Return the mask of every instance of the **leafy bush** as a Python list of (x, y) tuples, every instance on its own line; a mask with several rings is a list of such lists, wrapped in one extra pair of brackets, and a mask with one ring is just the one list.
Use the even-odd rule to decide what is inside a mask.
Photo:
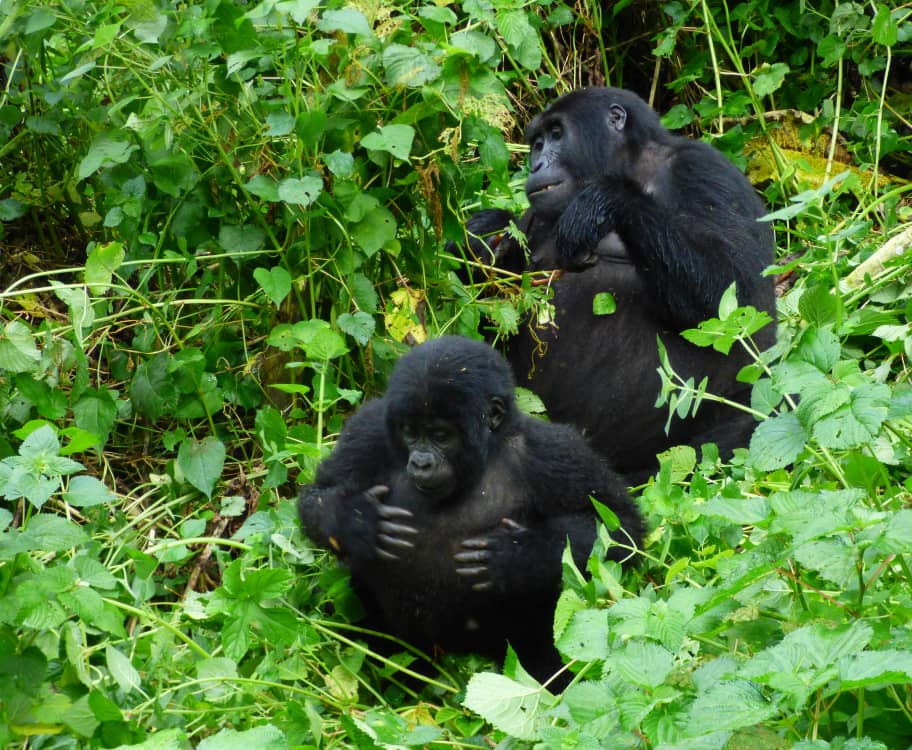
[[(0, 744), (12, 747), (374, 747), (532, 740), (544, 746), (894, 748), (912, 743), (909, 611), (910, 318), (908, 265), (879, 247), (910, 219), (908, 89), (912, 14), (906, 6), (848, 3), (560, 3), (348, 3), (312, 0), (96, 3), (61, 0), (0, 7), (0, 497)], [(595, 552), (586, 578), (566, 561), (566, 589), (555, 620), (558, 642), (579, 676), (560, 699), (531, 683), (511, 659), (502, 677), (475, 657), (445, 657), (432, 676), (414, 671), (412, 651), (384, 657), (367, 647), (346, 575), (299, 536), (293, 508), (294, 482), (308, 482), (347, 413), (378, 386), (405, 345), (444, 332), (510, 331), (544, 296), (527, 278), (464, 286), (443, 241), (461, 238), (464, 212), (487, 206), (522, 207), (520, 127), (552, 94), (578, 83), (606, 83), (652, 92), (667, 124), (713, 140), (762, 184), (774, 208), (784, 272), (796, 284), (780, 301), (780, 343), (743, 374), (754, 386), (752, 410), (761, 421), (750, 447), (724, 466), (713, 452), (672, 451), (640, 500), (653, 528), (640, 571), (625, 580)], [(727, 298), (718, 317), (690, 335), (706, 345), (750, 347), (752, 313)], [(662, 374), (671, 419), (712, 398), (696, 383), (680, 381), (669, 361)]]

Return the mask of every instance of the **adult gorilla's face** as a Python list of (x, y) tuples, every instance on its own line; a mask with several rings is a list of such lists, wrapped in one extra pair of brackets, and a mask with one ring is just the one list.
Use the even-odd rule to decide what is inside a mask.
[(627, 121), (627, 110), (619, 103), (589, 102), (575, 93), (561, 98), (532, 121), (527, 129), (525, 137), (530, 149), (529, 175), (525, 187), (531, 207), (538, 217), (553, 220), (562, 214), (571, 200), (577, 195), (587, 182), (606, 175), (621, 173), (626, 167), (626, 149), (625, 128)]

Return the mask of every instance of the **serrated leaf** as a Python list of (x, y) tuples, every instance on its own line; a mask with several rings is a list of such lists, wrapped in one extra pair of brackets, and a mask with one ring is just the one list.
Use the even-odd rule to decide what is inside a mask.
[(384, 49), (382, 57), (384, 68), (387, 74), (387, 79), (390, 84), (415, 88), (419, 88), (437, 79), (440, 75), (441, 70), (431, 57), (416, 47), (397, 44), (390, 44)]
[(329, 10), (325, 11), (317, 25), (321, 31), (328, 32), (341, 31), (345, 33), (361, 36), (373, 36), (372, 31), (368, 21), (364, 14), (352, 7), (348, 7), (341, 10)]
[(872, 27), (872, 38), (875, 43), (888, 47), (895, 45), (898, 39), (898, 27), (896, 22), (892, 19), (890, 8), (882, 4), (878, 4)]
[(87, 535), (80, 527), (64, 518), (40, 512), (31, 518), (27, 529), (21, 533), (21, 542), (25, 544), (26, 549), (33, 551), (54, 552), (62, 551), (85, 544), (88, 539)]
[(604, 660), (608, 656), (609, 630), (607, 613), (603, 610), (585, 609), (574, 614), (564, 630), (557, 644), (558, 649), (565, 656), (582, 661)]
[[(94, 138), (85, 157), (81, 160), (77, 168), (77, 176), (80, 181), (87, 178), (99, 170), (127, 162), (134, 151), (138, 150), (139, 147), (128, 140), (122, 140), (112, 133), (104, 133)], [(90, 65), (94, 68), (94, 62)]]
[(534, 740), (539, 737), (538, 722), (542, 719), (545, 712), (555, 704), (555, 698), (546, 689), (525, 686), (502, 675), (484, 672), (473, 675), (466, 689), (464, 705), (484, 718), (497, 728), (519, 739)]
[(645, 689), (653, 689), (662, 684), (672, 669), (674, 659), (673, 654), (661, 645), (647, 641), (631, 640), (619, 651), (612, 652), (605, 661), (624, 679)]
[(497, 28), (509, 46), (518, 63), (528, 70), (536, 70), (540, 67), (542, 59), (539, 35), (531, 25), (527, 16), (526, 11), (517, 9), (499, 12), (496, 16), (496, 22)]
[(286, 269), (280, 266), (269, 269), (259, 267), (253, 270), (254, 278), (277, 309), (292, 290), (292, 278)]
[(353, 314), (345, 313), (339, 316), (337, 320), (338, 327), (345, 333), (351, 336), (362, 346), (366, 346), (374, 332), (375, 328), (375, 322), (372, 316), (364, 312), (359, 311)]
[(107, 503), (112, 505), (118, 501), (118, 497), (113, 493), (99, 480), (90, 476), (80, 475), (69, 480), (67, 489), (64, 493), (64, 498), (68, 504), (77, 507), (89, 507)]
[(517, 408), (524, 413), (529, 414), (546, 414), (546, 408), (540, 397), (529, 389), (519, 386), (515, 388), (515, 395)]
[(210, 499), (216, 483), (220, 477), (223, 469), (226, 452), (224, 444), (214, 436), (209, 436), (201, 440), (186, 440), (181, 444), (178, 454), (177, 462), (178, 466), (189, 483), (202, 492)]
[(758, 471), (772, 471), (786, 466), (796, 460), (805, 447), (808, 437), (796, 414), (790, 412), (772, 417), (759, 424), (752, 435), (750, 442), (750, 462)]
[(845, 689), (892, 684), (907, 686), (912, 682), (912, 652), (895, 650), (885, 650), (883, 651), (867, 651), (844, 658), (839, 663), (840, 688)]

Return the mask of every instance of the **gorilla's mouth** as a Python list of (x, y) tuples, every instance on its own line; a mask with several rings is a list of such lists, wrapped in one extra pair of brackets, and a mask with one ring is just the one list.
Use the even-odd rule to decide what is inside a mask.
[(563, 180), (551, 183), (550, 183), (536, 189), (529, 194), (529, 196), (542, 194), (552, 190), (561, 186), (565, 183)]

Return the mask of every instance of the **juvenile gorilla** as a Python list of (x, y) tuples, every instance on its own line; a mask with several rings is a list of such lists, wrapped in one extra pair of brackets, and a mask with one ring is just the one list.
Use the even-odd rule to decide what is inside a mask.
[[(563, 96), (531, 121), (525, 135), (531, 151), (526, 190), (531, 208), (516, 222), (528, 239), (528, 257), (514, 239), (469, 241), (469, 250), (479, 259), (512, 271), (558, 268), (567, 271), (553, 282), (555, 318), (552, 324), (527, 324), (507, 344), (507, 354), (518, 381), (540, 395), (552, 420), (576, 424), (603, 455), (632, 482), (642, 481), (656, 466), (655, 455), (671, 445), (717, 442), (724, 456), (747, 441), (755, 423), (750, 415), (704, 401), (694, 419), (674, 419), (669, 436), (664, 431), (666, 412), (653, 406), (660, 389), (656, 335), (662, 339), (675, 370), (685, 378), (709, 376), (709, 391), (748, 404), (751, 388), (735, 379), (749, 357), (738, 347), (727, 356), (689, 344), (678, 333), (716, 315), (723, 292), (735, 282), (739, 303), (775, 314), (774, 282), (760, 274), (773, 260), (774, 239), (770, 224), (757, 221), (766, 209), (747, 179), (722, 155), (708, 144), (670, 134), (647, 103), (631, 92), (612, 88), (581, 89)], [(469, 236), (495, 233), (514, 218), (502, 210), (475, 213), (466, 226)], [(617, 305), (614, 315), (594, 315), (593, 298), (600, 292), (611, 292)], [(761, 350), (774, 343), (774, 323), (754, 336)]]
[[(351, 569), (352, 581), (378, 626), (424, 649), (439, 648), (501, 656), (509, 640), (528, 670), (545, 679), (559, 664), (551, 636), (554, 607), (560, 590), (562, 553), (569, 538), (575, 562), (583, 566), (596, 537), (596, 516), (590, 496), (609, 506), (623, 525), (614, 537), (624, 545), (641, 543), (642, 520), (619, 478), (573, 429), (520, 414), (514, 402), (512, 375), (502, 356), (482, 342), (447, 336), (416, 347), (397, 363), (383, 399), (369, 401), (348, 421), (332, 454), (318, 468), (315, 483), (303, 489), (297, 508), (303, 528), (312, 539), (335, 552)], [(613, 548), (615, 559), (629, 560), (629, 550)]]

